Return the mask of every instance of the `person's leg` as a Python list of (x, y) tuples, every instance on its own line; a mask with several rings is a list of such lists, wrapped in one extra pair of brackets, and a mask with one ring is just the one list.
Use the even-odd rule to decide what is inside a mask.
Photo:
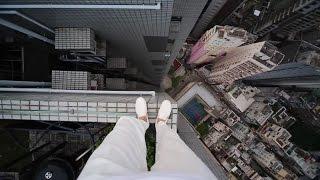
[(86, 179), (93, 175), (98, 176), (103, 176), (107, 177), (111, 175), (122, 175), (126, 173), (131, 173), (147, 171), (146, 155), (145, 132), (149, 125), (147, 117), (147, 107), (145, 101), (142, 99), (138, 100), (137, 98), (136, 108), (138, 119), (131, 117), (121, 117), (116, 124), (114, 128), (107, 136), (103, 141), (99, 147), (95, 150), (88, 160), (80, 175), (78, 179)]
[(166, 125), (166, 121), (169, 117), (171, 112), (171, 105), (167, 102), (162, 104), (160, 108), (156, 125), (156, 139), (157, 143), (156, 148), (156, 161), (151, 170), (153, 172), (164, 172), (189, 174), (194, 174), (202, 176), (207, 179), (216, 179), (215, 175), (211, 172), (208, 168), (195, 154), (180, 138), (176, 132), (171, 129)]

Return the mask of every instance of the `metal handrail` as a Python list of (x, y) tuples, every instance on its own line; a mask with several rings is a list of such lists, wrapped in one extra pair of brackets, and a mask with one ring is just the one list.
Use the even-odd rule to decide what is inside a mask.
[(91, 94), (110, 95), (149, 95), (154, 97), (155, 95), (155, 91), (105, 91), (87, 90), (65, 90), (57, 89), (39, 88), (0, 88), (0, 92), (22, 92), (43, 93), (57, 93), (76, 94)]

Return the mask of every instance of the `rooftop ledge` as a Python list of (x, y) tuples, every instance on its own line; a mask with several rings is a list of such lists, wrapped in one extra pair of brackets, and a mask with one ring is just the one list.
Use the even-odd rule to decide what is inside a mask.
[(57, 121), (86, 122), (96, 122), (115, 123), (122, 116), (131, 116), (136, 117), (135, 108), (135, 100), (139, 97), (143, 97), (146, 99), (148, 106), (149, 123), (154, 123), (157, 115), (158, 110), (163, 100), (167, 100), (171, 101), (173, 109), (169, 120), (167, 124), (172, 128), (176, 130), (177, 116), (178, 110), (176, 101), (172, 99), (169, 95), (163, 92), (157, 93), (153, 91), (102, 91), (80, 90), (67, 90), (53, 89), (31, 88), (0, 88), (0, 119), (21, 120)]

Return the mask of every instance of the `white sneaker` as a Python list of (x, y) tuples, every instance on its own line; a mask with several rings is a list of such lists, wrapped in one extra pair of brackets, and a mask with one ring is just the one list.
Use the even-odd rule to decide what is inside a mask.
[(170, 101), (168, 100), (164, 100), (162, 103), (158, 112), (157, 121), (156, 123), (159, 124), (166, 124), (169, 117), (170, 117), (172, 106)]
[(136, 99), (136, 102), (135, 107), (136, 113), (138, 118), (145, 116), (146, 116), (147, 120), (146, 118), (146, 121), (149, 122), (148, 120), (147, 109), (147, 104), (144, 98), (140, 97)]

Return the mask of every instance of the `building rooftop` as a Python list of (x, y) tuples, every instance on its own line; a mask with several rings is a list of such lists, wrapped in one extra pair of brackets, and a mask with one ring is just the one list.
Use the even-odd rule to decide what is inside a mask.
[(270, 118), (273, 113), (273, 111), (269, 105), (262, 102), (254, 102), (246, 111), (246, 116), (254, 123), (261, 125), (265, 124), (268, 119)]
[(254, 87), (248, 86), (240, 87), (236, 86), (233, 88), (227, 93), (232, 103), (242, 112), (243, 112), (255, 101), (253, 97), (258, 93), (260, 92), (259, 89), (258, 89)]
[(266, 167), (271, 169), (276, 173), (280, 171), (283, 167), (282, 163), (276, 158), (274, 154), (266, 150), (266, 146), (262, 143), (257, 143), (252, 149), (252, 150), (254, 153), (254, 157), (262, 164)]
[(186, 103), (192, 98), (197, 95), (198, 96), (210, 107), (221, 106), (220, 102), (219, 101), (208, 89), (203, 83), (199, 82), (194, 82), (190, 83), (177, 95), (175, 99), (176, 99), (179, 107), (181, 107)]
[(136, 99), (141, 96), (145, 98), (148, 104), (148, 112), (150, 119), (150, 123), (155, 122), (157, 111), (160, 106), (162, 101), (166, 99), (171, 101), (173, 106), (172, 116), (169, 118), (174, 120), (168, 122), (176, 124), (177, 116), (177, 104), (170, 96), (165, 93), (156, 93), (152, 91), (98, 91), (76, 90), (64, 90), (42, 89), (30, 89), (8, 88), (0, 88), (0, 99), (1, 107), (0, 112), (1, 118), (17, 120), (51, 120), (68, 121), (91, 122), (115, 122), (122, 116), (136, 116), (134, 107)]
[(218, 123), (217, 121), (214, 125), (213, 123), (213, 128), (222, 133), (223, 133), (227, 132), (231, 129), (229, 128), (224, 124), (218, 121)]
[(188, 61), (189, 64), (199, 64), (207, 62), (216, 58), (223, 54), (232, 48), (237, 47), (245, 43), (254, 41), (254, 36), (249, 33), (245, 30), (241, 28), (229, 26), (218, 26), (218, 25), (206, 31), (194, 46), (191, 51), (190, 57)]
[(240, 117), (234, 113), (231, 109), (227, 109), (221, 114), (221, 118), (223, 121), (224, 122), (230, 127), (231, 127), (236, 124), (236, 123), (240, 121)]
[(266, 138), (271, 141), (272, 141), (276, 144), (281, 148), (283, 149), (290, 144), (289, 140), (291, 137), (291, 135), (286, 129), (279, 126), (275, 124), (269, 124), (265, 126), (261, 132), (265, 138)]

